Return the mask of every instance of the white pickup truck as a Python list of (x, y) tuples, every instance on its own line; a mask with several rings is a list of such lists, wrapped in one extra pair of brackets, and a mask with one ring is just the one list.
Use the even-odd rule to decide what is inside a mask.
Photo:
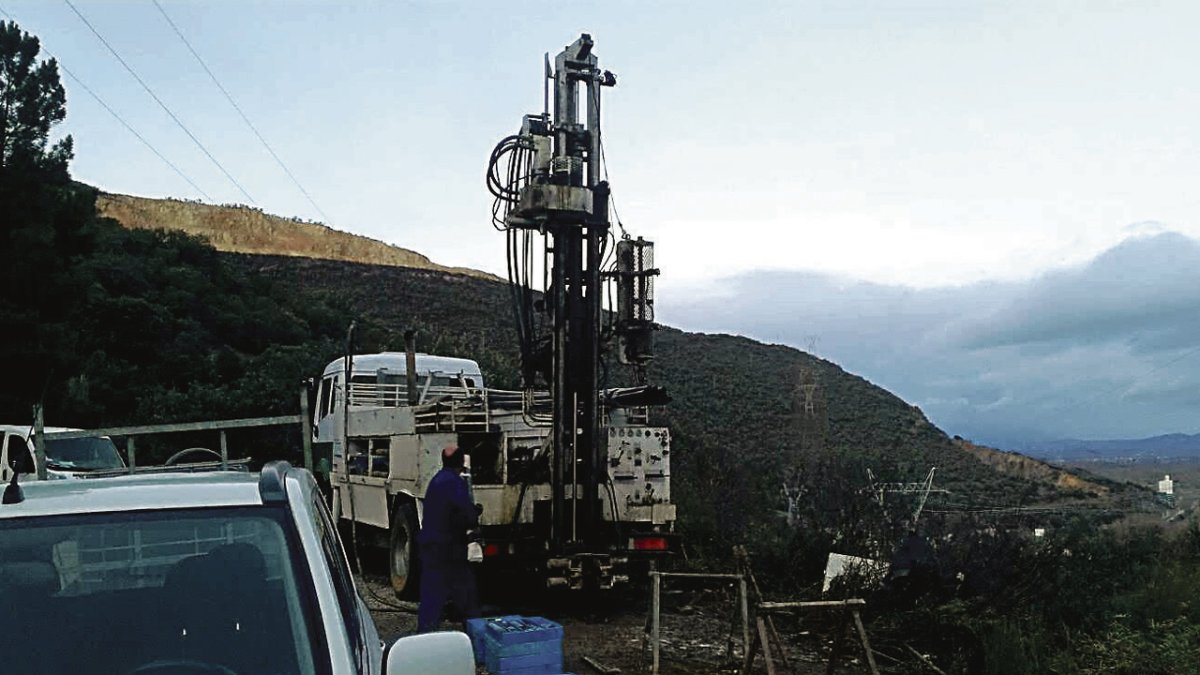
[(476, 671), (469, 638), (458, 631), (403, 637), (385, 650), (367, 608), (359, 596), (331, 516), (310, 472), (272, 461), (258, 474), (230, 471), (121, 476), (86, 480), (25, 480), (20, 474), (5, 487), (0, 511), (0, 643), (10, 647), (0, 654), (0, 671), (8, 675), (96, 674), (103, 675), (416, 675), (428, 673), (471, 675)]
[[(77, 430), (47, 426), (44, 431), (47, 435), (46, 448), (47, 478), (73, 478), (92, 472), (109, 472), (125, 468), (125, 464), (112, 440), (106, 436), (55, 439), (53, 433)], [(21, 474), (37, 474), (37, 469), (32, 435), (33, 429), (29, 425), (0, 425), (0, 434), (3, 438), (0, 447), (0, 483), (9, 481), (14, 470)]]

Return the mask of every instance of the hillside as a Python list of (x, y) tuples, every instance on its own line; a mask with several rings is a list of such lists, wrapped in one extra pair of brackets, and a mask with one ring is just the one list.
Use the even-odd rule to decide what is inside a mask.
[(362, 236), (340, 231), (322, 224), (276, 216), (248, 206), (218, 206), (172, 199), (153, 199), (127, 195), (99, 193), (96, 200), (97, 214), (114, 220), (129, 229), (173, 229), (204, 238), (217, 250), (227, 252), (279, 255), (349, 261), (451, 272), (484, 278), (495, 278), (476, 270), (438, 265), (422, 254)]
[[(784, 345), (767, 345), (739, 336), (694, 334), (666, 327), (657, 334), (658, 356), (650, 368), (650, 379), (667, 387), (675, 401), (662, 412), (683, 450), (678, 457), (681, 469), (702, 468), (691, 463), (701, 454), (721, 461), (706, 469), (720, 472), (719, 480), (753, 482), (793, 460), (809, 459), (793, 457), (797, 430), (789, 410), (797, 371), (813, 372), (828, 426), (823, 446), (860, 460), (887, 480), (908, 480), (937, 465), (939, 484), (961, 493), (957, 497), (1017, 503), (1037, 492), (1024, 479), (1001, 475), (958, 447), (917, 409), (886, 391), (830, 363)], [(507, 287), (501, 283), (425, 270), (278, 257), (279, 256), (231, 256), (239, 268), (333, 302), (364, 320), (366, 339), (382, 347), (401, 348), (404, 329), (417, 328), (422, 351), (476, 358), (499, 386), (515, 386), (517, 376), (515, 347)], [(865, 473), (848, 480), (865, 481)]]

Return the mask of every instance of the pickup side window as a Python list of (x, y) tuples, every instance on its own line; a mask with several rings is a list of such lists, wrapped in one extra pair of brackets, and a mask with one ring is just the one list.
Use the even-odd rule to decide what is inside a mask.
[(324, 419), (330, 412), (331, 395), (333, 387), (333, 379), (329, 377), (323, 379), (321, 386), (319, 412), (318, 419)]
[(18, 473), (25, 474), (34, 473), (35, 470), (32, 457), (29, 450), (27, 442), (24, 438), (14, 434), (8, 434), (6, 440), (6, 454), (10, 467)]

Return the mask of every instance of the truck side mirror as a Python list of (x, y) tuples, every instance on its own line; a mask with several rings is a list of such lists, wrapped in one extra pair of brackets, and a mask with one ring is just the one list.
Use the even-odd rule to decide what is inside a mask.
[(401, 638), (394, 643), (387, 653), (385, 675), (409, 675), (415, 673), (438, 673), (442, 675), (475, 675), (474, 654), (470, 640), (466, 634), (461, 632), (448, 631), (420, 634)]

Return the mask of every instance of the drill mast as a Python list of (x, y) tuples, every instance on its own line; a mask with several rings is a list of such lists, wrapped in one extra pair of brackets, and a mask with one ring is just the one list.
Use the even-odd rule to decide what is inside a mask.
[[(637, 262), (651, 259), (650, 244), (639, 239), (636, 260), (632, 260), (633, 242), (621, 241), (617, 252), (629, 251), (610, 274), (603, 270), (612, 237), (609, 216), (609, 184), (601, 178), (601, 90), (617, 83), (612, 73), (600, 70), (590, 35), (584, 34), (555, 57), (552, 73), (548, 60), (546, 77), (553, 81), (553, 114), (525, 115), (519, 134), (503, 139), (493, 153), (488, 172), (488, 184), (497, 199), (492, 221), (509, 235), (509, 273), (521, 346), (523, 388), (533, 390), (539, 374), (547, 382), (553, 401), (550, 467), (553, 490), (550, 522), (551, 544), (559, 553), (587, 549), (602, 523), (600, 488), (607, 479), (605, 440), (601, 436), (603, 413), (600, 401), (604, 283), (615, 277), (621, 298), (638, 299), (621, 306), (631, 319), (617, 321), (613, 331), (622, 339), (621, 362), (643, 365), (649, 358), (652, 298), (647, 296), (649, 272)], [(536, 300), (532, 287), (533, 235), (544, 235), (542, 300)], [(500, 176), (499, 161), (508, 154), (508, 176)], [(634, 281), (641, 283), (636, 291), (629, 289)]]

